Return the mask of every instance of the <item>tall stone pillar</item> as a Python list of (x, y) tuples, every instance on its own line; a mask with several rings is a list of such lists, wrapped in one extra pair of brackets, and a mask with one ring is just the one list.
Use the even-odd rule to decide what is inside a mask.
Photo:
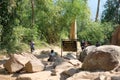
[(70, 30), (70, 39), (72, 40), (77, 39), (77, 27), (76, 20), (74, 20), (71, 25)]

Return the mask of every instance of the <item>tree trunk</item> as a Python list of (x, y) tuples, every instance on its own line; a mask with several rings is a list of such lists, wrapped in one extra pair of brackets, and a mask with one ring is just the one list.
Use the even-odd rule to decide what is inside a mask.
[(34, 15), (34, 0), (31, 0), (31, 4), (32, 14), (32, 19), (31, 24), (33, 28), (34, 25), (34, 18), (35, 20)]
[(98, 0), (97, 10), (95, 20), (95, 22), (98, 21), (99, 11), (100, 4), (100, 0)]

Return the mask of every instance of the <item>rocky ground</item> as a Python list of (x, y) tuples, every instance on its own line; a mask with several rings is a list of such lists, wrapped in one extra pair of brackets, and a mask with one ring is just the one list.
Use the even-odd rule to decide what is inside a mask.
[[(39, 49), (35, 50), (33, 54), (40, 60), (42, 61), (45, 66), (44, 70), (39, 72), (33, 73), (20, 72), (14, 73), (11, 74), (6, 71), (3, 66), (4, 62), (10, 58), (5, 56), (4, 55), (0, 56), (0, 80), (120, 80), (120, 72), (118, 71), (95, 71), (93, 72), (89, 71), (85, 71), (81, 70), (81, 66), (82, 64), (81, 62), (77, 60), (76, 55), (76, 53), (70, 52), (62, 52), (62, 58), (61, 55), (61, 49), (58, 47), (53, 47), (49, 48), (45, 47), (47, 48)], [(58, 55), (55, 62), (51, 62), (46, 61), (48, 60), (48, 56), (51, 49), (54, 49), (55, 53), (56, 51)]]

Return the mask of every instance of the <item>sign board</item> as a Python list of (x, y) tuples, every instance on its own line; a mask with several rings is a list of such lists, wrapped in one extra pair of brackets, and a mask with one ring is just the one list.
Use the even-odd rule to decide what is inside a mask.
[(62, 44), (63, 51), (72, 51), (76, 52), (77, 50), (77, 41), (75, 40), (64, 40), (63, 39)]

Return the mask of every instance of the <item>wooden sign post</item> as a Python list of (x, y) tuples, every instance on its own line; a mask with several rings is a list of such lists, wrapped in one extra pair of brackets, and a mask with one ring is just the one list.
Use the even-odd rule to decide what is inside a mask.
[(62, 40), (61, 48), (62, 46), (61, 54), (61, 58), (62, 56), (62, 52), (64, 51), (68, 51), (77, 52), (77, 40)]

